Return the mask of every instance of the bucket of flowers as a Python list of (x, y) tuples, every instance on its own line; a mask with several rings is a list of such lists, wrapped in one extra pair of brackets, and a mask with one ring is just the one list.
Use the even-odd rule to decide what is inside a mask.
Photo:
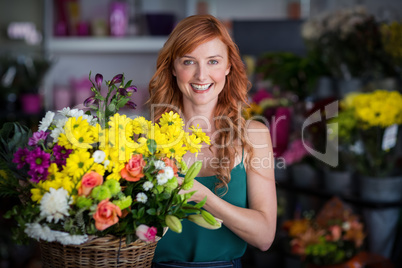
[(187, 203), (193, 192), (182, 192), (190, 189), (202, 163), (197, 161), (188, 168), (182, 157), (186, 152), (197, 153), (204, 142), (211, 143), (200, 128), (192, 126), (190, 133), (184, 131), (182, 118), (174, 112), (164, 113), (157, 124), (142, 117), (131, 118), (117, 112), (123, 106), (136, 107), (130, 98), (136, 88), (130, 80), (126, 84), (122, 73), (107, 82), (107, 96), (100, 94), (104, 76), (97, 74), (93, 83), (90, 75), (92, 96), (83, 103), (87, 110), (65, 108), (55, 113), (49, 110), (40, 122), (38, 131), (32, 134), (29, 129), (17, 123), (6, 123), (1, 130), (1, 148), (0, 167), (2, 171), (0, 190), (1, 195), (17, 195), (21, 203), (7, 212), (6, 217), (14, 219), (18, 223), (13, 236), (18, 243), (34, 239), (39, 241), (44, 267), (150, 267), (157, 242), (168, 228), (180, 234), (182, 228), (181, 221), (187, 219), (206, 228), (215, 229), (221, 227), (221, 221), (202, 209), (206, 199), (199, 203)]
[[(341, 200), (337, 197), (332, 197), (324, 206), (315, 218), (311, 213), (302, 218), (289, 220), (285, 221), (282, 227), (287, 233), (289, 240), (290, 252), (301, 257), (301, 261), (309, 267), (339, 267), (337, 266), (330, 266), (348, 262), (359, 253), (365, 239), (364, 227), (359, 218), (349, 207), (345, 206)], [(350, 267), (348, 266), (339, 266), (342, 267)]]

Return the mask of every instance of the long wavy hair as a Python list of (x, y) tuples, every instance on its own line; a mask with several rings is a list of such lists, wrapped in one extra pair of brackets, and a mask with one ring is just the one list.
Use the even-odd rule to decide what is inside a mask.
[(224, 24), (213, 16), (209, 15), (195, 15), (186, 18), (179, 22), (160, 51), (158, 57), (156, 66), (157, 70), (151, 79), (149, 85), (150, 98), (146, 104), (152, 105), (151, 117), (154, 122), (158, 121), (163, 113), (173, 110), (180, 113), (183, 109), (183, 96), (178, 87), (176, 79), (172, 73), (174, 60), (187, 54), (192, 52), (196, 47), (203, 43), (219, 38), (228, 47), (228, 62), (230, 65), (230, 71), (226, 78), (226, 82), (222, 91), (218, 97), (218, 101), (214, 111), (214, 123), (217, 130), (229, 129), (230, 131), (220, 131), (216, 136), (214, 143), (216, 145), (217, 153), (216, 157), (222, 162), (216, 170), (216, 175), (222, 183), (217, 184), (217, 188), (225, 187), (227, 192), (227, 185), (231, 179), (230, 172), (234, 165), (236, 153), (234, 140), (239, 140), (246, 156), (244, 160), (246, 164), (249, 164), (252, 154), (251, 145), (246, 142), (245, 126), (246, 122), (242, 115), (242, 109), (249, 104), (247, 95), (251, 85), (247, 77), (245, 66), (241, 58), (239, 50), (237, 46), (233, 41)]

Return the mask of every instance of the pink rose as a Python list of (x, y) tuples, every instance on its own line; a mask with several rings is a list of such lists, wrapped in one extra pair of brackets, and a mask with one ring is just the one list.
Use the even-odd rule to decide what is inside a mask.
[(137, 227), (136, 232), (137, 237), (143, 241), (148, 242), (154, 242), (157, 232), (157, 228), (155, 227), (149, 227), (146, 225), (142, 224)]
[(131, 159), (129, 161), (121, 171), (121, 176), (128, 181), (130, 181), (134, 182), (139, 180), (144, 176), (143, 171), (143, 167), (145, 166), (145, 162), (141, 154), (136, 154), (138, 155), (133, 155)]
[(116, 205), (112, 203), (107, 199), (102, 201), (98, 204), (96, 213), (92, 216), (95, 220), (95, 227), (100, 231), (102, 231), (111, 226), (117, 223), (122, 214), (121, 209)]
[(91, 192), (93, 188), (102, 184), (103, 182), (103, 177), (98, 173), (94, 171), (90, 171), (90, 172), (85, 174), (82, 179), (81, 183), (81, 187), (78, 190), (78, 195), (83, 195), (88, 196)]

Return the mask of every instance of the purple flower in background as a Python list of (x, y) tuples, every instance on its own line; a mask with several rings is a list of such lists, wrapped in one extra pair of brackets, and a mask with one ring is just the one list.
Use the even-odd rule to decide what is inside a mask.
[(110, 82), (110, 85), (113, 85), (117, 83), (121, 83), (123, 78), (123, 75), (121, 74), (119, 74), (115, 76), (114, 77)]
[(137, 92), (137, 87), (133, 85), (132, 85), (128, 87), (127, 86), (126, 91), (129, 93)]
[(101, 86), (103, 81), (103, 77), (102, 75), (98, 73), (97, 75), (96, 73), (95, 80), (98, 91), (102, 90), (101, 89)]
[(41, 131), (40, 131), (33, 133), (33, 135), (30, 139), (29, 137), (28, 145), (33, 146), (34, 146), (38, 145), (40, 141), (42, 141), (44, 142), (49, 134), (49, 132)]
[(124, 88), (119, 88), (118, 90), (119, 94), (123, 96), (127, 96), (128, 95), (128, 91)]
[(26, 158), (27, 163), (30, 165), (30, 170), (34, 171), (41, 174), (44, 174), (50, 164), (50, 154), (45, 152), (40, 149), (40, 147), (36, 147), (33, 151), (30, 152)]
[(133, 101), (129, 101), (124, 105), (132, 109), (136, 109), (136, 105), (137, 106)]
[(26, 163), (26, 158), (30, 152), (27, 148), (19, 148), (14, 155), (12, 162), (17, 164), (17, 168), (20, 169), (22, 169)]
[(90, 96), (92, 97), (88, 97), (84, 102), (83, 105), (86, 107), (91, 107), (93, 105), (97, 105), (98, 101), (99, 100), (95, 99), (95, 96)]

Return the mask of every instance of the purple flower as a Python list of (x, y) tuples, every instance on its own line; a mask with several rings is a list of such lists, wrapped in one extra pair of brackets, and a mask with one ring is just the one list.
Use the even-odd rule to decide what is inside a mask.
[(97, 87), (98, 91), (102, 90), (101, 89), (101, 86), (103, 81), (103, 77), (102, 75), (98, 73), (97, 75), (96, 73), (95, 80)]
[(115, 76), (114, 77), (110, 82), (110, 85), (113, 85), (117, 83), (121, 83), (123, 78), (123, 75), (121, 74), (119, 74)]
[(12, 162), (17, 164), (17, 168), (20, 169), (22, 169), (26, 163), (26, 158), (30, 152), (27, 148), (19, 148), (15, 153)]
[(42, 141), (44, 142), (49, 134), (49, 132), (41, 131), (40, 131), (33, 133), (33, 135), (30, 139), (29, 137), (28, 145), (33, 146), (34, 146), (38, 145), (40, 141)]
[(127, 106), (128, 108), (135, 109), (136, 109), (136, 105), (137, 106), (133, 101), (129, 101), (124, 105)]
[(83, 104), (85, 107), (89, 107), (95, 105), (97, 105), (98, 101), (99, 100), (95, 99), (95, 96), (90, 96), (92, 97), (89, 97), (85, 100)]
[(32, 170), (28, 171), (28, 175), (31, 176), (31, 181), (35, 183), (39, 183), (41, 181), (45, 181), (47, 178), (48, 174), (48, 170), (47, 169), (42, 173), (34, 172), (36, 171)]
[(128, 93), (137, 92), (137, 87), (133, 85), (128, 87), (127, 86), (126, 90)]
[(59, 167), (66, 164), (66, 160), (73, 150), (71, 149), (67, 149), (63, 146), (58, 145), (56, 144), (53, 148), (53, 154), (56, 160), (55, 161), (55, 162)]
[(30, 165), (30, 170), (32, 170), (38, 173), (43, 174), (45, 173), (50, 164), (50, 154), (43, 151), (42, 151), (40, 147), (36, 147), (33, 151), (30, 152), (26, 158), (27, 163)]
[(119, 94), (123, 96), (127, 96), (128, 94), (127, 90), (124, 88), (119, 88), (118, 90)]

